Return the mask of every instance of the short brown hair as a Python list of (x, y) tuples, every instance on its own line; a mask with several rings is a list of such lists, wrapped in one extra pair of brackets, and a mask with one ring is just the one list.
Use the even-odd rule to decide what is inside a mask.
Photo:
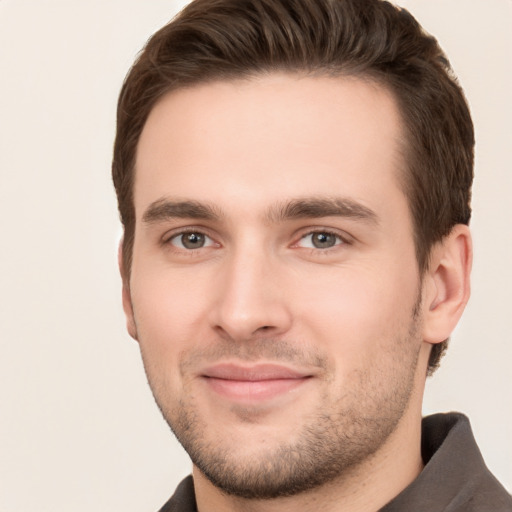
[[(428, 266), (430, 251), (433, 245), (447, 235), (456, 223), (468, 224), (471, 216), (470, 201), (473, 172), (474, 131), (466, 100), (446, 57), (435, 39), (425, 32), (409, 12), (383, 0), (194, 0), (175, 18), (152, 36), (127, 75), (120, 94), (117, 113), (117, 128), (112, 169), (120, 214), (124, 229), (123, 254), (126, 276), (130, 273), (135, 229), (135, 212), (133, 200), (134, 166), (138, 140), (151, 109), (163, 95), (175, 89), (215, 80), (228, 80), (277, 71), (302, 72), (333, 76), (349, 75), (372, 79), (385, 86), (394, 94), (401, 112), (407, 140), (404, 150), (407, 171), (401, 178), (413, 218), (418, 265), (422, 275)], [(436, 368), (446, 347), (445, 342), (433, 346), (429, 363), (430, 373)]]

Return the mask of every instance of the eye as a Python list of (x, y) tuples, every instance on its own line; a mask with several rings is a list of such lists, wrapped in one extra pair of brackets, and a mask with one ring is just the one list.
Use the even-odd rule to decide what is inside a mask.
[(193, 231), (189, 232), (185, 232), (178, 234), (174, 236), (169, 239), (169, 243), (178, 248), (183, 249), (189, 250), (200, 249), (204, 247), (208, 247), (214, 245), (213, 241), (210, 237), (200, 232)]
[(328, 249), (334, 247), (334, 246), (343, 244), (344, 240), (338, 235), (330, 232), (322, 231), (318, 231), (316, 232), (312, 232), (307, 234), (301, 238), (298, 244), (299, 246), (307, 248), (324, 249)]

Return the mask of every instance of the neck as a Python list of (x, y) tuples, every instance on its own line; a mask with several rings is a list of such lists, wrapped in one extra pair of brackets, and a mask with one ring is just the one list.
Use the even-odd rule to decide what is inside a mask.
[(419, 474), (424, 466), (421, 457), (421, 400), (418, 406), (414, 406), (412, 402), (395, 430), (381, 448), (371, 457), (332, 481), (316, 489), (292, 496), (266, 500), (246, 499), (227, 495), (217, 488), (195, 467), (193, 473), (198, 512), (237, 512), (241, 511), (252, 512), (294, 512), (298, 510), (312, 512), (321, 509), (326, 512), (372, 512), (381, 508), (410, 484)]

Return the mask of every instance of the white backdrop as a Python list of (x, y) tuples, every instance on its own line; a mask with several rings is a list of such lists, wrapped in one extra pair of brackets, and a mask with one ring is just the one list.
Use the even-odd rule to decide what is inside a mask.
[[(146, 383), (136, 344), (125, 333), (116, 263), (116, 246), (120, 232), (110, 174), (116, 97), (125, 73), (148, 36), (174, 15), (184, 2), (168, 0), (0, 0), (0, 511), (97, 512), (155, 510), (168, 498), (178, 480), (190, 471), (190, 463), (160, 417)], [(427, 30), (434, 33), (448, 53), (470, 101), (477, 131), (477, 158), (473, 226), (475, 242), (473, 296), (440, 371), (429, 382), (424, 412), (462, 410), (471, 416), (475, 434), (491, 470), (512, 491), (512, 210), (512, 0), (403, 0)]]

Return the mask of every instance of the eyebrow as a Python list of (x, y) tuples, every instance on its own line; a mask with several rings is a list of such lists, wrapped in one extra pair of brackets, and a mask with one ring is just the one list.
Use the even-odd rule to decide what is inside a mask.
[[(306, 218), (339, 217), (345, 217), (363, 221), (373, 224), (378, 224), (378, 216), (374, 211), (358, 202), (348, 198), (331, 197), (304, 197), (275, 204), (270, 207), (265, 216), (266, 220), (270, 223), (278, 223), (290, 220)], [(165, 198), (152, 202), (144, 213), (142, 219), (146, 223), (153, 223), (180, 218), (214, 221), (219, 221), (224, 216), (219, 208), (208, 203), (191, 200), (179, 200), (175, 201)]]
[(351, 218), (364, 221), (373, 224), (378, 224), (378, 216), (374, 211), (358, 202), (348, 198), (330, 197), (310, 197), (296, 199), (273, 206), (269, 211), (267, 215), (269, 222), (276, 223), (288, 220), (307, 218), (317, 218), (334, 216)]
[(152, 223), (179, 218), (185, 218), (203, 220), (219, 220), (221, 216), (220, 212), (212, 205), (205, 203), (191, 200), (177, 201), (168, 200), (164, 198), (151, 203), (144, 213), (142, 219), (146, 223)]

